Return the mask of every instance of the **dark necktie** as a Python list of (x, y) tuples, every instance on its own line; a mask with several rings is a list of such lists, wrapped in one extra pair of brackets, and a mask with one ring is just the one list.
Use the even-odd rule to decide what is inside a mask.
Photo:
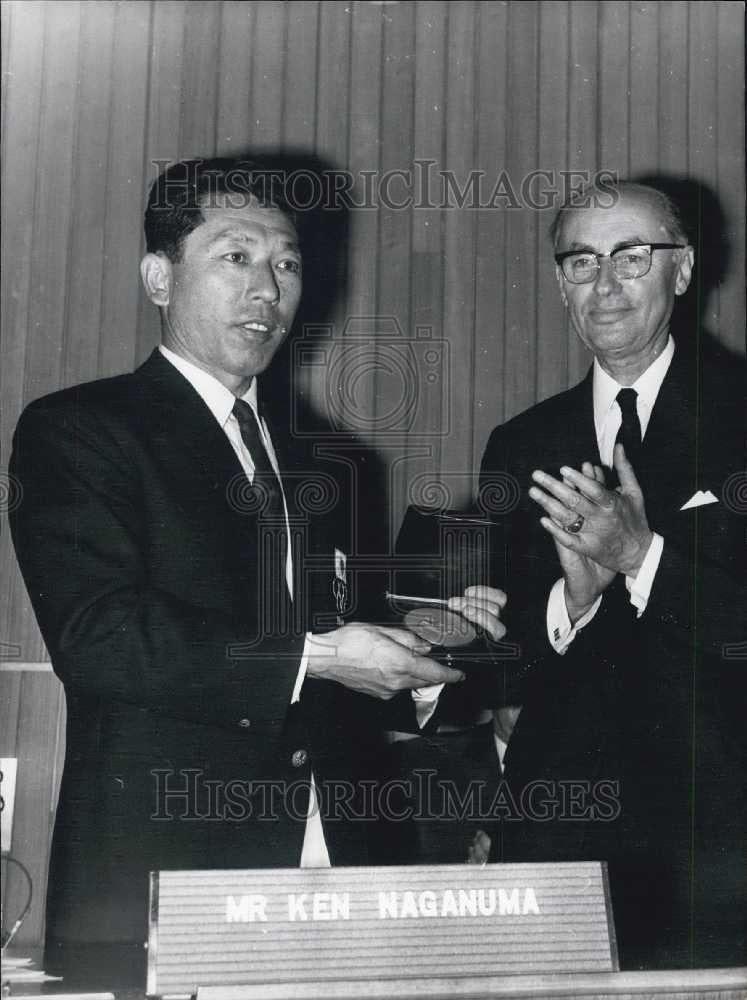
[(232, 411), (238, 422), (242, 439), (251, 456), (254, 466), (252, 511), (258, 515), (258, 553), (262, 584), (262, 618), (265, 628), (277, 634), (283, 630), (288, 594), (286, 570), (287, 548), (286, 518), (280, 481), (272, 466), (260, 432), (258, 420), (249, 404), (237, 397)]
[(618, 393), (616, 398), (621, 410), (622, 420), (620, 428), (616, 438), (616, 443), (620, 443), (624, 446), (626, 457), (631, 464), (635, 468), (640, 455), (642, 438), (641, 427), (636, 407), (637, 391), (631, 388), (623, 388)]

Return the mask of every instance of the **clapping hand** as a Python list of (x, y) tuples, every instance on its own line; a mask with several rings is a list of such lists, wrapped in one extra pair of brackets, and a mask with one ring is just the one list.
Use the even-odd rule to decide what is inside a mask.
[(547, 513), (539, 522), (554, 537), (566, 584), (566, 600), (571, 621), (578, 620), (619, 573), (635, 577), (648, 550), (653, 536), (647, 522), (643, 495), (632, 467), (626, 459), (623, 446), (618, 443), (614, 453), (614, 465), (620, 480), (620, 489), (612, 491), (604, 487), (604, 475), (600, 468), (585, 461), (580, 472), (564, 465), (561, 469), (562, 482), (541, 471), (535, 471), (532, 477), (536, 485), (530, 489), (530, 495)]

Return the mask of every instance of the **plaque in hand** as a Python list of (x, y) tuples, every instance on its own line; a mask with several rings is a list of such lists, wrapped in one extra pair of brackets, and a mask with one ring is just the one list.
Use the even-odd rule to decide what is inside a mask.
[(494, 666), (494, 653), (487, 635), (462, 616), (446, 607), (446, 601), (423, 598), (423, 605), (404, 611), (402, 604), (415, 603), (418, 598), (387, 593), (387, 597), (395, 617), (404, 627), (431, 645), (428, 656), (447, 665), (467, 670), (471, 668)]
[(463, 647), (475, 641), (477, 634), (474, 626), (460, 615), (447, 609), (419, 607), (410, 611), (405, 615), (403, 623), (407, 629), (433, 646), (441, 646), (449, 649)]

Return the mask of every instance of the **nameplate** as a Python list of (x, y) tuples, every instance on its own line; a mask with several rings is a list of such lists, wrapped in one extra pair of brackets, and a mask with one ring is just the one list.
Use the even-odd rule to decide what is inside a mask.
[(616, 971), (618, 967), (605, 865), (601, 863), (516, 864), (240, 870), (151, 872), (147, 995), (190, 995), (205, 986), (367, 982), (438, 976), (449, 977)]

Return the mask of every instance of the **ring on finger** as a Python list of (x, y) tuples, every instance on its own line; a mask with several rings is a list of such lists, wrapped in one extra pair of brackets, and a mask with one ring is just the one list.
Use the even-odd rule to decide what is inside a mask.
[(573, 521), (565, 526), (565, 530), (570, 533), (575, 534), (581, 531), (581, 530), (585, 521), (584, 515), (578, 515)]

